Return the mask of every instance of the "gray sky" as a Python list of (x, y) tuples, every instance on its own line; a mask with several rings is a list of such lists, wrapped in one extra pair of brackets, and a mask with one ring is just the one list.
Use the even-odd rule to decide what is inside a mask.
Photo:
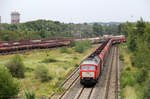
[(141, 18), (142, 16), (145, 21), (150, 21), (150, 0), (0, 0), (0, 15), (2, 18), (2, 22), (5, 22), (10, 23), (10, 13), (13, 11), (17, 11), (21, 13), (21, 22), (23, 22), (40, 19), (44, 19), (57, 21), (66, 22), (64, 23), (72, 22), (76, 23), (85, 22), (101, 22), (118, 21), (116, 22), (125, 21), (135, 21)]

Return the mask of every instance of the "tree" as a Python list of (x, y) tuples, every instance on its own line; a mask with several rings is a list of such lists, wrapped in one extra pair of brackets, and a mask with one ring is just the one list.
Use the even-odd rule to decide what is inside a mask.
[(25, 68), (22, 60), (20, 56), (18, 55), (16, 55), (6, 64), (5, 65), (8, 69), (14, 78), (15, 77), (20, 78), (24, 78), (25, 77), (24, 72), (25, 72)]
[(37, 20), (35, 21), (31, 21), (29, 22), (12, 25), (13, 24), (1, 24), (2, 32), (0, 32), (0, 39), (3, 40), (7, 40), (5, 41), (12, 40), (23, 40), (36, 39), (52, 37), (78, 37), (82, 36), (83, 37), (98, 36), (103, 35), (105, 33), (110, 34), (114, 34), (118, 33), (118, 25), (105, 25), (97, 24), (91, 25), (87, 23), (79, 24), (75, 24), (71, 23), (67, 24), (58, 22), (59, 21), (41, 20)]
[(100, 25), (96, 23), (93, 25), (93, 31), (96, 36), (103, 35), (103, 29), (102, 25)]
[(150, 23), (147, 23), (145, 29), (144, 30), (145, 32), (143, 36), (145, 42), (147, 42), (147, 44), (147, 45), (150, 51), (150, 43), (149, 44), (148, 42), (150, 42), (150, 27)]
[[(121, 25), (121, 31), (126, 35), (127, 39), (127, 43), (128, 47), (130, 50), (132, 54), (131, 55), (131, 60), (132, 64), (134, 67), (136, 71), (134, 75), (134, 77), (136, 80), (136, 84), (133, 85), (140, 87), (144, 90), (138, 90), (141, 94), (142, 97), (140, 98), (148, 99), (150, 95), (149, 96), (149, 91), (150, 85), (149, 87), (150, 78), (149, 80), (150, 66), (150, 42), (150, 23), (147, 22), (147, 23), (142, 20), (144, 19), (142, 19), (136, 23), (131, 23), (127, 22), (127, 23)], [(128, 72), (131, 73), (133, 72)]]
[(137, 27), (137, 31), (136, 31), (138, 36), (143, 36), (145, 27), (146, 27), (146, 25), (142, 18), (141, 19), (141, 20), (137, 22), (136, 27)]
[(75, 42), (75, 51), (81, 53), (82, 53), (86, 50), (91, 47), (91, 42), (87, 40), (83, 41), (79, 41)]
[(8, 71), (6, 67), (5, 69), (3, 66), (0, 66), (0, 99), (10, 99), (12, 97), (18, 96), (16, 95), (18, 94), (20, 89), (19, 88), (19, 84), (12, 76)]
[(42, 38), (46, 38), (46, 32), (43, 30), (40, 31), (40, 35)]

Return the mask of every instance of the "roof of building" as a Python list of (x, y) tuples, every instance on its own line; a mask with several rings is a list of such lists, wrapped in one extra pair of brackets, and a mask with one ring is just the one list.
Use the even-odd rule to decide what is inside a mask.
[(20, 15), (20, 13), (15, 11), (10, 13), (12, 14), (10, 15)]

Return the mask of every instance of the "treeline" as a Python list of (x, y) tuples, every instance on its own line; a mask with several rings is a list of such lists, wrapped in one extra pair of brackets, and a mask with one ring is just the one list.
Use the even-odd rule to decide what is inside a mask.
[[(129, 50), (131, 53), (131, 61), (132, 65), (135, 69), (134, 72), (130, 72), (130, 68), (127, 69), (127, 71), (122, 73), (122, 80), (124, 80), (124, 81), (121, 85), (122, 88), (125, 88), (127, 86), (131, 86), (135, 88), (139, 99), (149, 99), (150, 97), (150, 23), (142, 21), (144, 20), (142, 19), (136, 23), (130, 23), (128, 22), (124, 24), (121, 24), (121, 28), (122, 34), (123, 32), (126, 37), (127, 41), (127, 45)], [(129, 79), (127, 81), (127, 78), (131, 78)]]
[(106, 25), (101, 25), (96, 23), (93, 25), (88, 24), (86, 23), (82, 24), (78, 24), (68, 23), (70, 24), (61, 23), (58, 21), (52, 21), (42, 20), (38, 20), (36, 21), (32, 21), (24, 23), (16, 24), (0, 24), (0, 41), (2, 41), (7, 40), (5, 41), (14, 40), (23, 40), (38, 39), (42, 38), (59, 37), (82, 37), (99, 36), (105, 34), (110, 34), (117, 35), (119, 32), (120, 34), (120, 25), (116, 25), (114, 24), (110, 25), (104, 24)]

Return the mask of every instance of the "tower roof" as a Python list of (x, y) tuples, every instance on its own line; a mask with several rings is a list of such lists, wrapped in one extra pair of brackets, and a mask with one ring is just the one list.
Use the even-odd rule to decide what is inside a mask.
[(15, 11), (10, 13), (12, 14), (10, 15), (20, 15), (20, 13)]

